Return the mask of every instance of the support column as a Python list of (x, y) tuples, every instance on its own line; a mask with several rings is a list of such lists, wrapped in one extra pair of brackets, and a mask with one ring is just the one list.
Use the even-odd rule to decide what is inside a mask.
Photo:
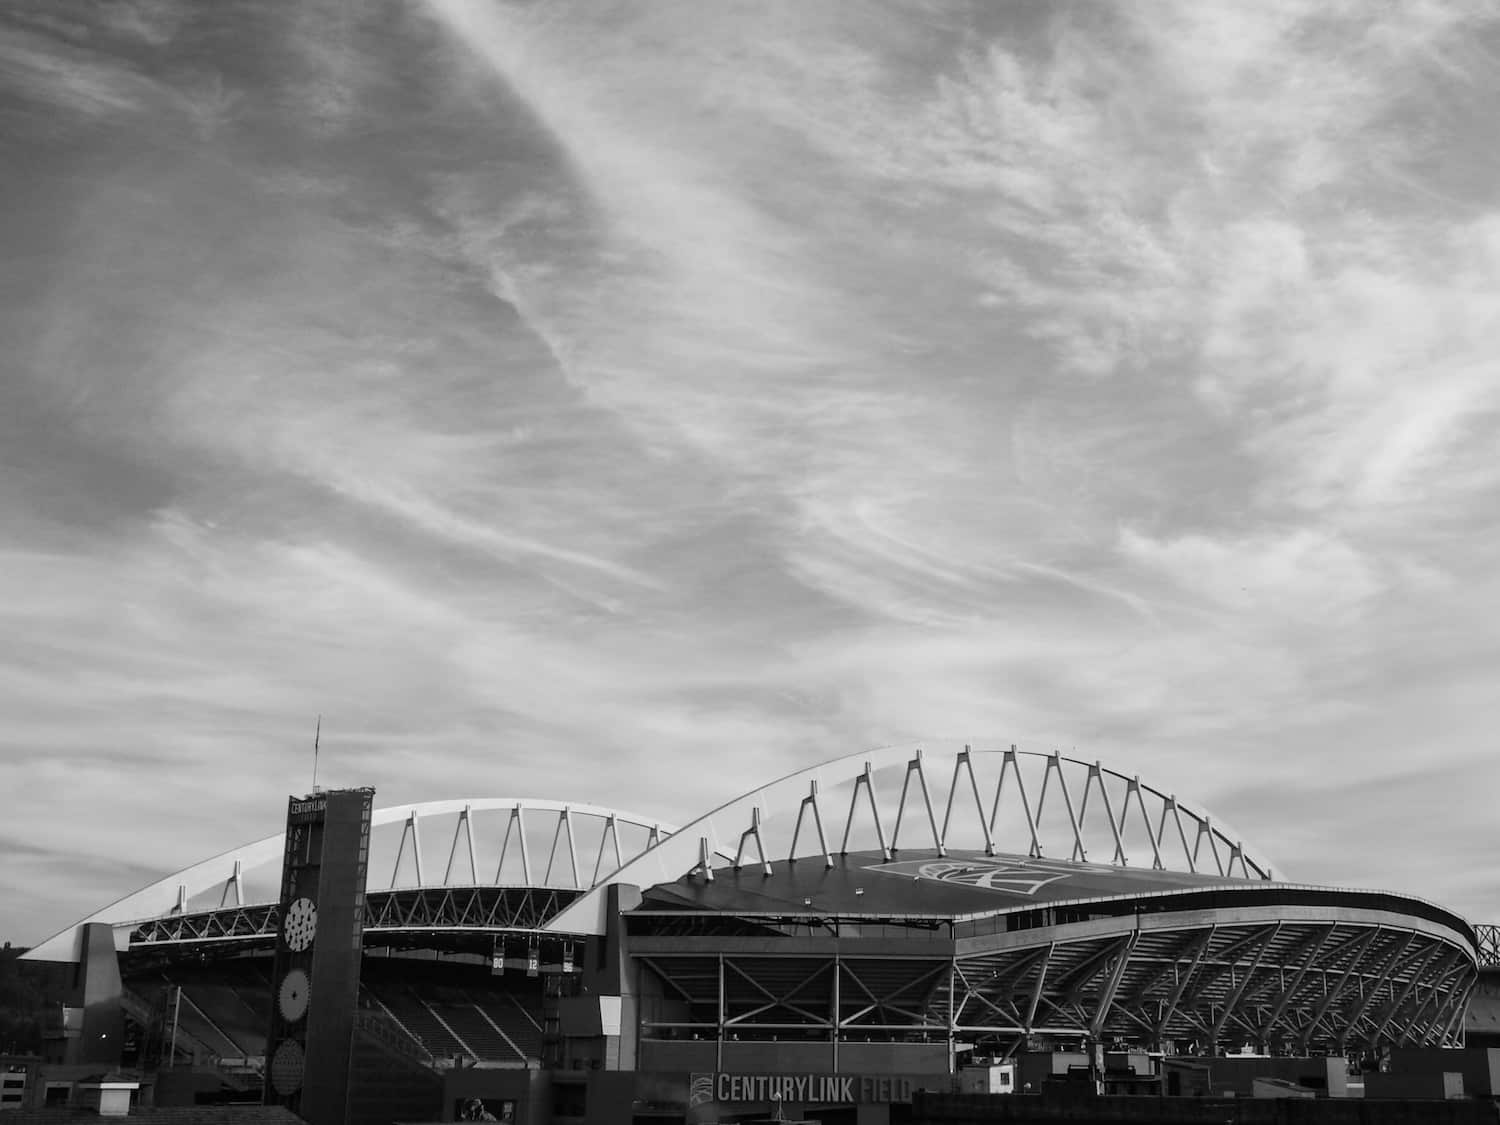
[(956, 991), (956, 952), (950, 955), (948, 981), (948, 1004), (947, 1035), (949, 1075), (956, 1073), (956, 1025), (958, 1013), (955, 1003)]
[(841, 998), (841, 978), (842, 974), (841, 959), (836, 952), (834, 960), (834, 975), (832, 993), (831, 1034), (831, 1045), (832, 1067), (834, 1074), (838, 1073), (840, 1031)]

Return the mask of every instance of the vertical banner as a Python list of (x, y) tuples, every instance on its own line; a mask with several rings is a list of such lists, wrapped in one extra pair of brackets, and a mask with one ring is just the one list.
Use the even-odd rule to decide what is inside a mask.
[(527, 959), (527, 973), (528, 977), (535, 977), (539, 976), (540, 970), (540, 954), (538, 946), (533, 945), (528, 948)]
[(504, 946), (503, 939), (495, 939), (490, 961), (491, 976), (502, 976), (504, 972)]
[(572, 973), (574, 968), (574, 945), (570, 942), (564, 944), (562, 954), (561, 969), (564, 974)]

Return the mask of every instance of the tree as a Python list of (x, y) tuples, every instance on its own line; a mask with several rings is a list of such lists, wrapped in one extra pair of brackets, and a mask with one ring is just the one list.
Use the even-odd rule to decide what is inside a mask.
[(27, 949), (12, 947), (8, 941), (0, 952), (0, 1051), (7, 1053), (40, 1053), (42, 1046), (42, 1027), (45, 1004), (40, 975), (31, 963), (18, 960)]

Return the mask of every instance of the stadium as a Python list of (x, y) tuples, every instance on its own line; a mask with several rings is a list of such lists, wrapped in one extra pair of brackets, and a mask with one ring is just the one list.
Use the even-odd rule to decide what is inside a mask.
[[(1122, 1092), (1187, 1093), (1219, 1059), (1256, 1060), (1255, 1073), (1301, 1076), (1320, 1057), (1321, 1093), (1338, 1093), (1347, 1059), (1377, 1060), (1417, 1049), (1461, 1046), (1486, 934), (1442, 907), (1405, 894), (1301, 885), (1211, 814), (1135, 777), (1059, 754), (926, 745), (856, 754), (793, 773), (740, 796), (679, 827), (605, 807), (526, 798), (479, 798), (368, 810), (360, 858), (353, 1061), (343, 1120), (746, 1121), (778, 1116), (832, 1122), (908, 1121), (915, 1091), (966, 1088), (1002, 1092), (1079, 1079)], [(294, 923), (277, 888), (293, 846), (286, 832), (196, 863), (98, 911), (32, 950), (27, 958), (80, 966), (86, 1000), (64, 1012), (48, 1064), (83, 1063), (99, 1026), (121, 1030), (112, 1058), (155, 1080), (157, 1099), (254, 1100), (281, 1081), (266, 1060), (277, 1007), (287, 1007), (276, 958)]]

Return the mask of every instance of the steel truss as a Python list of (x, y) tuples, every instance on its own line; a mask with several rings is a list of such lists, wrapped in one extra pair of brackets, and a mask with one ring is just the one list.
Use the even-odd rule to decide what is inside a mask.
[(1052, 939), (981, 952), (923, 950), (908, 956), (768, 952), (765, 941), (740, 951), (675, 953), (662, 941), (635, 955), (642, 982), (642, 1035), (718, 1038), (898, 1039), (908, 1041), (988, 1042), (1009, 1051), (1038, 1038), (1116, 1042), (1210, 1053), (1252, 1043), (1261, 1049), (1302, 1054), (1396, 1045), (1458, 1045), (1463, 1017), (1477, 973), (1471, 948), (1430, 932), (1394, 925), (1348, 921), (1299, 921), (1269, 916), (1262, 919), (1101, 932), (1098, 925), (1058, 927)]
[(642, 1022), (647, 1032), (668, 1028), (754, 1038), (778, 1032), (824, 1032), (845, 1037), (874, 1032), (923, 1033), (941, 1039), (948, 1025), (932, 1015), (932, 993), (948, 984), (951, 958), (765, 956), (752, 954), (680, 955), (665, 953), (637, 957), (637, 964), (662, 984), (671, 999)]
[(1500, 926), (1492, 925), (1475, 925), (1479, 958), (1480, 968), (1500, 968)]
[(1158, 1047), (1168, 1040), (1196, 1042), (1203, 1049), (1248, 1042), (1262, 1048), (1341, 1051), (1354, 1046), (1452, 1044), (1476, 973), (1469, 950), (1409, 928), (1279, 920), (1201, 926), (1184, 930), (1143, 930), (1073, 941), (1054, 941), (1033, 949), (956, 957), (954, 991), (934, 998), (937, 1011), (961, 1034), (1054, 1035), (1127, 1040)]
[[(455, 886), (372, 892), (365, 897), (365, 935), (439, 931), (474, 932), (537, 931), (578, 896), (578, 890), (481, 886)], [(174, 915), (142, 922), (130, 934), (130, 948), (170, 944), (273, 940), (280, 922), (279, 905), (261, 904)]]
[[(672, 826), (616, 809), (535, 798), (472, 798), (374, 810), (367, 890), (373, 898), (382, 891), (459, 891), (474, 886), (554, 889), (575, 894), (606, 882), (621, 867), (671, 837)], [(254, 895), (257, 882), (278, 885), (285, 840), (280, 832), (200, 862), (157, 881), (96, 912), (29, 950), (28, 959), (67, 961), (76, 957), (77, 929), (86, 922), (106, 922), (120, 929), (185, 931), (177, 918), (215, 916), (206, 923), (215, 937), (252, 935), (262, 923), (268, 904), (247, 902), (247, 886)]]
[[(606, 880), (653, 887), (695, 872), (710, 882), (714, 877), (713, 856), (732, 856), (736, 872), (751, 864), (769, 876), (773, 855), (834, 865), (833, 855), (874, 846), (888, 861), (904, 847), (937, 852), (982, 848), (987, 856), (1010, 852), (1031, 856), (1189, 872), (1246, 880), (1271, 880), (1271, 865), (1202, 809), (1192, 810), (1173, 795), (1095, 762), (1018, 749), (978, 750), (965, 746), (953, 750), (950, 761), (940, 749), (926, 757), (921, 749), (897, 747), (842, 758), (790, 774), (718, 807), (624, 864)], [(550, 928), (564, 933), (603, 933), (606, 926), (603, 883), (555, 919)]]

